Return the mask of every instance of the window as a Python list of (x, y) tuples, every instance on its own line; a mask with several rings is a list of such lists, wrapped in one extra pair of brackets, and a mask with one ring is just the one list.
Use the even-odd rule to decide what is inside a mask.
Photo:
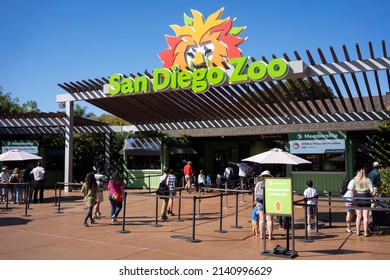
[(340, 172), (344, 172), (346, 163), (345, 158), (345, 153), (329, 153), (327, 154), (303, 154), (299, 155), (300, 157), (310, 161), (313, 164), (302, 164), (293, 166), (293, 171), (325, 171)]

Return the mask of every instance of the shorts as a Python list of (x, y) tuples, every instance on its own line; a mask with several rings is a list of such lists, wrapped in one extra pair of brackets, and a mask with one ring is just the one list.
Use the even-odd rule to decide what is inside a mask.
[(367, 208), (371, 207), (371, 200), (369, 200), (368, 197), (370, 196), (367, 194), (355, 194), (354, 197), (363, 197), (368, 199), (366, 199), (355, 199), (356, 205), (358, 207), (369, 207)]
[(253, 220), (252, 221), (252, 229), (258, 229), (259, 227), (259, 221)]
[(173, 197), (176, 196), (176, 191), (174, 190), (169, 190), (169, 196)]
[(185, 179), (186, 181), (190, 181), (191, 183), (191, 176), (189, 175), (185, 175)]
[(350, 198), (346, 198), (348, 197), (344, 198), (343, 197), (344, 204), (346, 208), (347, 212), (348, 211), (354, 210), (355, 205), (354, 201)]

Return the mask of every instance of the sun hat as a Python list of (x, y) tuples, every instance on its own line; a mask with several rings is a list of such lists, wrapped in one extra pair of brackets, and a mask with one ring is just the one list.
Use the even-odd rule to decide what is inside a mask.
[(374, 169), (375, 167), (379, 167), (382, 165), (378, 162), (374, 162), (373, 165)]
[(267, 176), (272, 177), (271, 173), (269, 172), (271, 171), (266, 170), (264, 171), (259, 175), (262, 176)]

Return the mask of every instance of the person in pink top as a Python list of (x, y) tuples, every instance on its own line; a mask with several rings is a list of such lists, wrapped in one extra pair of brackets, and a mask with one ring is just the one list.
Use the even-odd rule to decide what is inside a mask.
[(108, 197), (111, 205), (111, 219), (112, 224), (117, 222), (117, 218), (122, 208), (122, 200), (116, 200), (114, 199), (114, 195), (120, 194), (122, 196), (124, 191), (124, 187), (123, 182), (118, 173), (114, 172), (111, 177), (108, 184), (109, 193)]

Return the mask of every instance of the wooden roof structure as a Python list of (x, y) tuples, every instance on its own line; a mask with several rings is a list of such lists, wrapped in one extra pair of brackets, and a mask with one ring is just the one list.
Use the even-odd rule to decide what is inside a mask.
[[(162, 92), (132, 94), (108, 95), (103, 92), (103, 86), (108, 83), (108, 78), (98, 78), (58, 84), (76, 101), (82, 100), (123, 119), (136, 126), (139, 131), (161, 131), (174, 135), (184, 133), (194, 136), (239, 135), (252, 134), (270, 134), (284, 132), (331, 130), (360, 130), (375, 127), (379, 122), (390, 119), (389, 110), (385, 107), (390, 105), (389, 93), (390, 83), (390, 62), (385, 41), (382, 40), (380, 53), (374, 53), (374, 47), (370, 41), (368, 45), (369, 53), (363, 56), (359, 44), (355, 44), (354, 60), (351, 59), (352, 55), (346, 46), (342, 46), (342, 55), (337, 54), (334, 48), (330, 47), (330, 57), (325, 57), (325, 52), (318, 48), (316, 55), (320, 61), (315, 61), (313, 54), (307, 49), (305, 59), (295, 50), (293, 56), (284, 53), (283, 58), (287, 61), (300, 60), (306, 64), (306, 76), (302, 78), (278, 80), (210, 87), (208, 91), (201, 93), (196, 93), (190, 90), (173, 90)], [(132, 77), (147, 75), (152, 76), (146, 69), (144, 74), (138, 73), (125, 76)], [(262, 57), (263, 61), (268, 62), (270, 58)], [(273, 55), (271, 59), (278, 56)]]

